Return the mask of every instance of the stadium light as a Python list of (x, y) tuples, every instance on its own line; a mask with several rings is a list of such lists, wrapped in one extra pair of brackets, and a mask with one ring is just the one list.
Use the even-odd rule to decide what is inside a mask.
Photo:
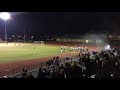
[(86, 40), (86, 43), (88, 43), (88, 40)]
[(8, 12), (4, 12), (0, 13), (0, 18), (4, 20), (5, 22), (5, 39), (7, 42), (7, 38), (6, 25), (6, 21), (10, 19), (11, 16), (10, 15)]

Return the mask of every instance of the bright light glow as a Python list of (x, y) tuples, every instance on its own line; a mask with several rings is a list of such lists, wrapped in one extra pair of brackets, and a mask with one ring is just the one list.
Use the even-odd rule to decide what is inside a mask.
[(110, 35), (110, 37), (111, 37), (111, 36)]
[(91, 78), (95, 78), (95, 75), (92, 75)]
[(105, 50), (110, 50), (110, 45), (106, 45), (105, 48)]
[(4, 20), (6, 20), (10, 19), (10, 14), (6, 12), (2, 12), (1, 14), (0, 12), (0, 18)]
[(98, 41), (101, 42), (101, 40)]
[(100, 43), (102, 41), (100, 40), (96, 40), (97, 43)]
[(86, 43), (88, 43), (88, 40), (86, 40)]

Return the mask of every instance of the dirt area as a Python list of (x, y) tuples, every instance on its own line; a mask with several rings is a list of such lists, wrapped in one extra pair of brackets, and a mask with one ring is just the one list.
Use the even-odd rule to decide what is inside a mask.
[[(0, 64), (0, 77), (2, 77), (6, 75), (12, 75), (18, 73), (20, 73), (21, 72), (23, 68), (27, 68), (29, 70), (33, 69), (38, 68), (42, 65), (40, 64), (49, 60), (55, 56), (50, 56), (48, 57), (38, 58), (24, 61), (14, 62), (2, 64)], [(65, 53), (57, 55), (58, 57), (59, 55), (60, 59), (62, 59), (66, 57), (67, 56), (72, 57), (73, 56), (77, 56), (78, 58), (78, 53), (76, 52), (77, 53), (68, 52), (70, 53)]]

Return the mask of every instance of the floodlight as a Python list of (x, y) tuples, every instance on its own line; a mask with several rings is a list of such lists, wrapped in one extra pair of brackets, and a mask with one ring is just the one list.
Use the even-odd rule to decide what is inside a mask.
[(6, 26), (6, 22), (9, 18), (10, 19), (11, 16), (10, 15), (8, 12), (3, 12), (1, 13), (0, 14), (0, 18), (4, 20), (5, 22), (5, 39), (7, 42), (7, 37)]
[(86, 40), (86, 43), (88, 43), (88, 40)]
[(10, 14), (6, 12), (2, 12), (1, 14), (0, 12), (0, 18), (4, 20), (6, 20), (10, 19)]

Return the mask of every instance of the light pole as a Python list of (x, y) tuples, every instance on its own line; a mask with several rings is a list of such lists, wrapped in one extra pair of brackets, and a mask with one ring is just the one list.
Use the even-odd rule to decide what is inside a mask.
[(5, 21), (5, 39), (7, 42), (7, 37), (6, 26), (6, 19)]
[(6, 26), (7, 22), (6, 24), (7, 20), (9, 20), (11, 16), (10, 15), (10, 14), (6, 12), (2, 12), (1, 14), (0, 12), (0, 18), (4, 20), (5, 22), (5, 39), (7, 43), (7, 30)]

